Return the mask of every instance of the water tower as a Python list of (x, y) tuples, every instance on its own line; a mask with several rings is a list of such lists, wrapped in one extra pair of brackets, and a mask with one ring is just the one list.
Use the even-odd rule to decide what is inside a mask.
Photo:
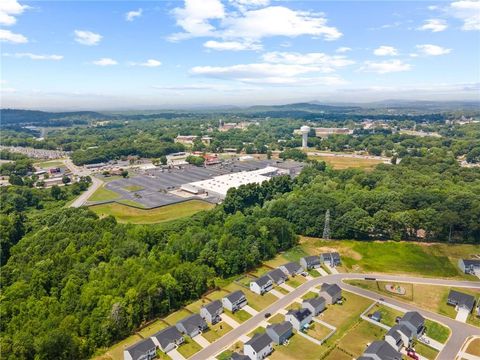
[(308, 126), (302, 126), (300, 129), (300, 131), (302, 135), (302, 146), (303, 148), (307, 148), (308, 146), (308, 135), (310, 131), (310, 127)]

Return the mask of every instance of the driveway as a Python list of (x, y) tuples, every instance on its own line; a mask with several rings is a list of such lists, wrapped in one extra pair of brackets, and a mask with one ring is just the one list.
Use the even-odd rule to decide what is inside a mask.
[(250, 315), (254, 316), (258, 314), (258, 311), (257, 311), (250, 306), (249, 305), (245, 305), (242, 309), (249, 313)]
[(173, 360), (185, 360), (185, 358), (179, 353), (177, 349), (174, 349), (168, 352), (168, 356)]
[(467, 319), (469, 315), (469, 311), (463, 308), (459, 308), (457, 312), (457, 314), (455, 320), (465, 323), (466, 323)]
[(278, 298), (280, 298), (284, 296), (284, 294), (283, 294), (277, 290), (275, 289), (273, 289), (269, 292)]
[(325, 265), (332, 275), (333, 274), (339, 274), (339, 273), (336, 268), (329, 265), (325, 263), (324, 265)]
[(194, 341), (204, 348), (206, 348), (209, 344), (210, 346), (210, 342), (206, 339), (200, 334), (192, 338)]
[(281, 287), (289, 292), (293, 291), (294, 289), (293, 287), (287, 284), (283, 283), (279, 285)]
[(238, 322), (228, 315), (224, 313), (221, 315), (222, 320), (233, 328), (237, 327), (239, 324)]

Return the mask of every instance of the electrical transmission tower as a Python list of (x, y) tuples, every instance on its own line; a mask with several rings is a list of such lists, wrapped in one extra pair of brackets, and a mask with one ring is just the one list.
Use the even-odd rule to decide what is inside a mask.
[(323, 239), (329, 240), (330, 238), (330, 212), (328, 208), (325, 214), (325, 220), (323, 234)]

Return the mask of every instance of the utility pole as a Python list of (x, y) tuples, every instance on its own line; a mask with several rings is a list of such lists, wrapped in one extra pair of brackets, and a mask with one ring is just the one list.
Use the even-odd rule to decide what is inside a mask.
[(330, 212), (328, 208), (325, 214), (325, 220), (323, 234), (323, 239), (328, 240), (330, 240)]

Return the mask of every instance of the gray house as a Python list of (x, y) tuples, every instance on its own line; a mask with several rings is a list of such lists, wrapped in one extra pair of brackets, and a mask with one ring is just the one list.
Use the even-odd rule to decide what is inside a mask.
[(184, 342), (184, 338), (178, 329), (174, 326), (171, 326), (158, 332), (151, 337), (156, 346), (160, 348), (164, 352), (166, 353), (175, 348), (179, 345)]
[(326, 304), (330, 305), (335, 303), (342, 299), (342, 291), (340, 287), (336, 284), (323, 283), (320, 289), (320, 295), (325, 298), (326, 302)]
[(402, 360), (402, 354), (393, 348), (390, 344), (383, 340), (378, 340), (380, 341), (375, 341), (370, 344), (364, 352), (362, 356), (358, 360), (362, 359), (363, 360)]
[(156, 346), (154, 342), (153, 342), (151, 338), (147, 338), (129, 347), (124, 350), (124, 360), (150, 360), (156, 358)]
[(240, 290), (238, 290), (229, 294), (223, 298), (222, 299), (222, 304), (224, 308), (232, 312), (235, 312), (239, 310), (246, 305), (247, 305), (247, 300), (244, 293)]
[(295, 330), (300, 331), (306, 327), (312, 320), (313, 315), (311, 311), (309, 309), (301, 308), (303, 309), (295, 310), (290, 310), (286, 313), (285, 318), (285, 320), (290, 322)]
[(266, 275), (265, 275), (251, 282), (250, 283), (250, 290), (260, 295), (262, 295), (267, 292), (271, 290), (273, 287), (273, 281)]
[(308, 256), (300, 259), (300, 264), (303, 268), (304, 270), (308, 270), (316, 268), (319, 268), (321, 265), (321, 261), (319, 256)]
[(265, 333), (261, 334), (257, 334), (252, 337), (249, 341), (244, 344), (244, 351), (243, 349), (244, 354), (248, 356), (252, 360), (261, 360), (267, 357), (273, 350), (273, 344), (272, 340), (268, 334)]
[(208, 328), (208, 326), (204, 319), (198, 314), (193, 314), (177, 322), (176, 327), (180, 332), (189, 336), (193, 337), (199, 334)]
[(266, 331), (266, 332), (270, 337), (274, 343), (279, 344), (284, 344), (286, 340), (292, 336), (293, 330), (292, 332), (293, 327), (291, 323), (287, 321), (283, 321), (285, 322), (269, 325), (267, 326)]
[(342, 264), (341, 263), (340, 256), (338, 252), (334, 252), (330, 253), (324, 253), (320, 254), (320, 256), (321, 262), (325, 263), (332, 267), (338, 266)]
[(480, 259), (461, 259), (457, 262), (459, 267), (464, 273), (469, 274), (475, 275), (476, 273), (480, 273)]
[(457, 308), (461, 308), (465, 309), (469, 311), (469, 313), (473, 310), (475, 302), (475, 298), (471, 295), (460, 292), (453, 290), (451, 290), (448, 295), (447, 302), (448, 304), (456, 307)]
[(303, 300), (302, 304), (302, 308), (309, 309), (313, 315), (314, 316), (316, 316), (324, 310), (325, 310), (326, 306), (326, 299), (320, 296), (316, 296), (318, 297)]
[(223, 312), (222, 302), (219, 300), (215, 300), (206, 305), (201, 307), (200, 312), (200, 316), (208, 322), (208, 323), (215, 324), (221, 321), (221, 317), (220, 316)]
[(273, 270), (272, 270), (266, 274), (273, 282), (274, 284), (278, 285), (283, 283), (286, 281), (288, 277), (283, 271), (278, 268)]
[(400, 325), (404, 325), (411, 330), (412, 334), (413, 335), (411, 336), (416, 338), (422, 335), (425, 329), (425, 320), (423, 316), (419, 313), (415, 311), (411, 311), (406, 313), (405, 314), (400, 320), (398, 324)]
[(413, 334), (412, 330), (403, 324), (397, 324), (389, 330), (385, 336), (385, 340), (395, 349), (399, 351), (403, 346), (408, 347), (413, 339)]
[(289, 276), (293, 276), (301, 274), (303, 272), (303, 268), (302, 267), (299, 263), (295, 262), (292, 262), (281, 265), (279, 268), (281, 270), (287, 275)]

